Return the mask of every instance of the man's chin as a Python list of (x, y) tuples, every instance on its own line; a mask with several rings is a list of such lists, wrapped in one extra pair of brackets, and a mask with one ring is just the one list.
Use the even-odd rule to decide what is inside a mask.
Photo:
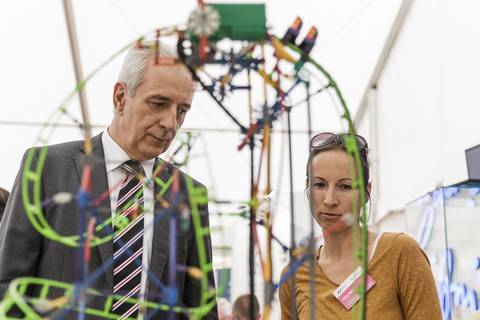
[(169, 140), (158, 140), (153, 143), (137, 143), (135, 150), (135, 155), (134, 159), (139, 161), (143, 161), (152, 159), (162, 154), (167, 150), (170, 145), (171, 141)]
[(160, 146), (153, 146), (147, 149), (143, 154), (143, 155), (148, 158), (144, 160), (148, 160), (156, 157), (162, 154), (167, 151), (169, 144), (170, 143), (165, 143), (164, 145)]

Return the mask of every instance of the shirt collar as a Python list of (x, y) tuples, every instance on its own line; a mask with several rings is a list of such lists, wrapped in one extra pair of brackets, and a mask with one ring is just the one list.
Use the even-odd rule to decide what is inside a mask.
[[(102, 133), (102, 142), (104, 151), (104, 155), (107, 173), (108, 173), (114, 170), (124, 162), (131, 159), (128, 155), (117, 143), (110, 135), (108, 129)], [(146, 174), (147, 178), (150, 178), (153, 172), (154, 162), (155, 164), (155, 158), (153, 158), (148, 160), (140, 162)]]

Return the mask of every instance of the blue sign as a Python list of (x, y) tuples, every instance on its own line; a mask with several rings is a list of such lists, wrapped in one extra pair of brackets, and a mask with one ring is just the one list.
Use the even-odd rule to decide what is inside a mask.
[[(444, 262), (447, 267), (447, 272), (444, 276), (444, 279), (438, 284), (438, 288), (442, 310), (443, 319), (451, 319), (453, 306), (469, 309), (474, 312), (480, 310), (478, 298), (478, 294), (475, 290), (464, 283), (453, 281), (454, 261), (454, 254), (452, 249), (448, 248), (444, 255)], [(480, 270), (480, 257), (476, 257), (474, 265), (475, 271)]]

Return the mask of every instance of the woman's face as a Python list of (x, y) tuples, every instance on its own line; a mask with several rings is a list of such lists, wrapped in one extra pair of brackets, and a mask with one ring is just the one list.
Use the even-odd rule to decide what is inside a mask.
[(353, 212), (353, 204), (355, 199), (358, 209), (359, 205), (359, 190), (352, 187), (353, 179), (351, 175), (352, 157), (342, 150), (329, 150), (318, 153), (312, 160), (311, 179), (312, 212), (316, 221), (324, 230), (329, 228), (334, 225), (339, 226), (346, 217), (344, 216)]

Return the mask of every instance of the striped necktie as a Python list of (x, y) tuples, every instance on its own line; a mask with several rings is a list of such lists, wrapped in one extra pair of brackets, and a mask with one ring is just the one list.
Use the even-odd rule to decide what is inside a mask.
[(112, 313), (119, 315), (118, 319), (137, 318), (139, 307), (138, 303), (134, 304), (127, 301), (128, 298), (139, 298), (141, 287), (144, 224), (143, 203), (144, 205), (143, 188), (141, 176), (145, 176), (142, 166), (137, 162), (133, 160), (128, 160), (121, 165), (121, 168), (128, 174), (120, 187), (115, 214), (114, 225), (114, 230), (115, 234), (113, 241), (114, 275), (113, 274), (114, 284), (113, 293), (123, 297), (119, 299), (115, 299), (112, 305)]

